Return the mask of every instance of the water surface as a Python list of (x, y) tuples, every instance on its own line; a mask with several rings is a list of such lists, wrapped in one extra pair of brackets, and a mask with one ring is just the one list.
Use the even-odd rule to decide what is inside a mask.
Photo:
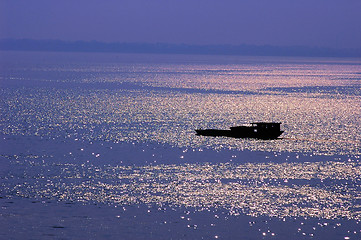
[[(78, 237), (154, 239), (165, 238), (187, 239), (214, 238), (234, 239), (232, 232), (247, 239), (273, 238), (278, 239), (328, 238), (333, 239), (356, 239), (360, 237), (361, 200), (360, 181), (361, 61), (357, 59), (327, 59), (215, 56), (41, 53), (2, 52), (0, 62), (1, 104), (1, 196), (2, 206), (1, 221), (8, 226), (2, 234), (3, 238), (28, 236), (35, 227), (30, 222), (38, 223), (36, 238), (72, 238), (77, 225), (84, 232)], [(234, 139), (195, 136), (194, 128), (224, 128), (255, 121), (273, 121), (282, 122), (283, 135), (277, 140)], [(85, 221), (76, 221), (86, 208)], [(43, 217), (53, 219), (48, 223), (41, 221)], [(100, 222), (109, 231), (96, 227)], [(65, 212), (64, 207), (72, 209)]]

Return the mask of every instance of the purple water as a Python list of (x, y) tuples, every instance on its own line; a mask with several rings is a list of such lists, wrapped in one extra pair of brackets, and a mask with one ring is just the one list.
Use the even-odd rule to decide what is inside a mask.
[[(357, 59), (328, 59), (152, 55), (1, 52), (0, 65), (1, 100), (0, 143), (0, 181), (1, 187), (0, 238), (9, 239), (264, 239), (356, 239), (361, 237), (360, 224), (361, 212), (360, 177), (361, 61)], [(280, 139), (271, 141), (247, 139), (218, 138), (195, 136), (194, 128), (225, 128), (255, 121), (280, 121), (284, 132)]]

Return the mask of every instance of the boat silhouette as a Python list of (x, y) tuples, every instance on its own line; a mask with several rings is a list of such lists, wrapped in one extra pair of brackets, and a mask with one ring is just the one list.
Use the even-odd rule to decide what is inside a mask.
[(236, 126), (232, 127), (228, 130), (212, 129), (196, 129), (196, 135), (207, 136), (212, 136), (216, 137), (220, 136), (238, 138), (253, 138), (269, 140), (272, 139), (276, 139), (285, 131), (281, 131), (280, 128), (281, 122), (254, 122), (247, 126)]

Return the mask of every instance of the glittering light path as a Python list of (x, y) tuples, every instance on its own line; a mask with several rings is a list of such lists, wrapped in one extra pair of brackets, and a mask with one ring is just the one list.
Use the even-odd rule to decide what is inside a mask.
[[(359, 239), (361, 215), (361, 130), (361, 94), (360, 61), (356, 59), (250, 58), (244, 57), (123, 55), (113, 54), (36, 53), (6, 52), (1, 59), (0, 87), (0, 223), (8, 232), (0, 231), (0, 239), (23, 239), (35, 233), (34, 239), (65, 238), (72, 236), (81, 239), (109, 239), (108, 226), (122, 239), (162, 239), (165, 231), (171, 234), (166, 239), (223, 239), (235, 239), (235, 235), (245, 239), (303, 239), (303, 237), (322, 239)], [(283, 133), (280, 139), (268, 141), (252, 139), (212, 138), (195, 135), (195, 129), (202, 128), (222, 129), (257, 121), (281, 121)], [(79, 215), (86, 215), (80, 222)], [(118, 219), (124, 228), (119, 228)]]
[[(24, 169), (22, 176), (9, 175), (8, 179), (9, 183), (19, 182), (14, 186), (6, 185), (7, 191), (25, 197), (66, 201), (95, 202), (115, 205), (154, 204), (160, 206), (165, 205), (187, 207), (192, 207), (201, 211), (213, 208), (224, 208), (232, 215), (246, 214), (251, 216), (292, 217), (312, 217), (328, 219), (341, 218), (360, 220), (361, 216), (361, 165), (357, 162), (322, 162), (290, 163), (250, 163), (240, 164), (228, 163), (212, 164), (208, 163), (194, 164), (139, 166), (98, 166), (91, 164), (64, 164), (58, 163), (50, 164), (34, 160), (25, 160), (21, 165)], [(22, 161), (18, 156), (17, 162)]]

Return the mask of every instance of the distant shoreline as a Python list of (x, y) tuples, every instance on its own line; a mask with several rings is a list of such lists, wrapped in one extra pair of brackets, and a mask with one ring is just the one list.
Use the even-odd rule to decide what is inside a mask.
[(110, 43), (94, 41), (73, 41), (51, 40), (17, 39), (0, 39), (0, 50), (7, 51), (27, 51), (80, 52), (128, 53), (155, 54), (186, 54), (209, 55), (222, 55), (245, 56), (275, 56), (310, 57), (361, 57), (361, 48), (355, 49), (345, 48), (341, 49), (303, 46), (282, 46), (260, 45), (248, 45), (244, 44), (240, 45), (202, 45), (180, 44), (158, 43), (128, 43), (114, 42)]

